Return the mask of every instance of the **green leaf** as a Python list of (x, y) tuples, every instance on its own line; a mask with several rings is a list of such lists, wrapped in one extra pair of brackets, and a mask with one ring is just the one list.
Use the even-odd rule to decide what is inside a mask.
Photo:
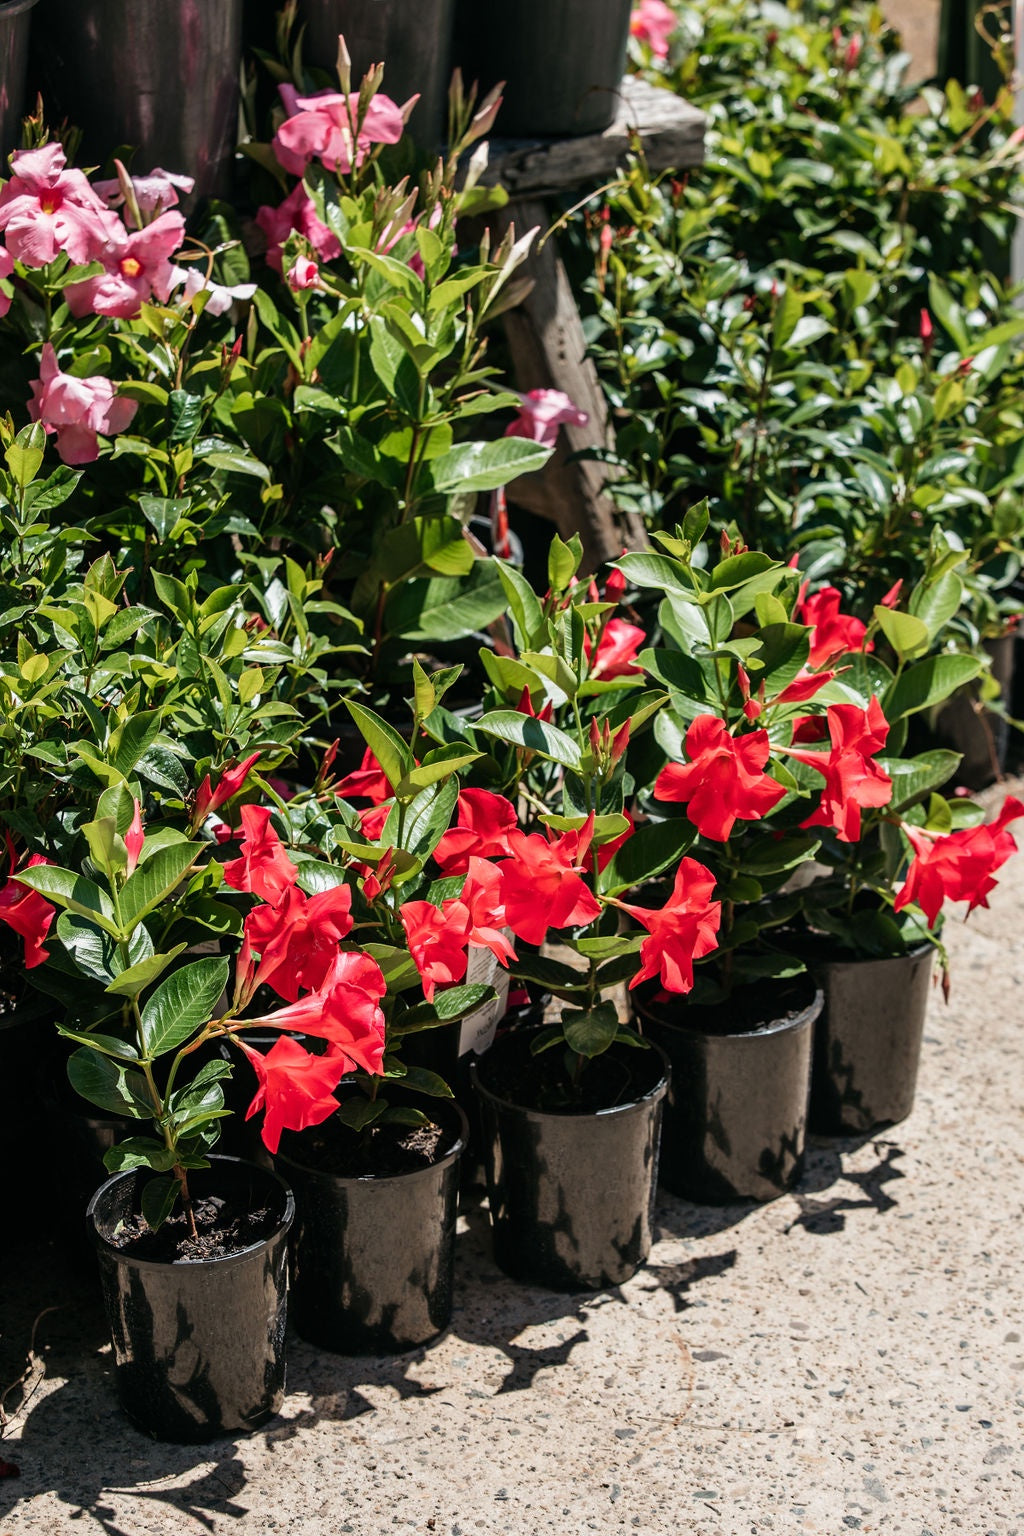
[(562, 1014), (563, 1030), (567, 1046), (575, 1053), (591, 1059), (605, 1052), (614, 1042), (619, 1027), (616, 1006), (611, 1003), (601, 1003), (591, 1010), (581, 1012), (567, 1011)]
[(148, 494), (139, 494), (138, 503), (145, 516), (157, 534), (157, 540), (162, 543), (169, 537), (177, 523), (188, 513), (192, 504), (188, 498), (173, 498), (160, 497)]
[(409, 1032), (413, 1027), (417, 1030), (460, 1020), (473, 1012), (486, 1001), (495, 997), (494, 988), (485, 985), (472, 984), (449, 987), (436, 992), (433, 1001), (419, 1003), (404, 1015), (398, 1028), (398, 1033)]
[(513, 711), (491, 711), (474, 724), (473, 729), (531, 751), (574, 770), (580, 770), (582, 761), (580, 750), (571, 737), (553, 725)]
[(68, 911), (87, 918), (108, 933), (116, 937), (121, 933), (115, 919), (111, 899), (93, 882), (80, 875), (55, 865), (38, 865), (17, 872), (18, 883), (29, 887)]
[(453, 1098), (452, 1091), (446, 1082), (438, 1074), (418, 1066), (407, 1066), (402, 1081), (404, 1087), (435, 1097), (444, 1098)]
[(893, 683), (881, 700), (883, 711), (889, 721), (894, 722), (902, 717), (925, 709), (950, 697), (957, 689), (978, 676), (982, 669), (982, 662), (974, 655), (957, 653), (929, 657), (904, 671)]
[(149, 1097), (145, 1077), (139, 1072), (127, 1069), (119, 1063), (89, 1047), (81, 1047), (72, 1054), (67, 1065), (68, 1078), (72, 1086), (82, 1097), (119, 1117), (142, 1119), (153, 1118), (155, 1113), (153, 1104)]
[(132, 998), (139, 996), (144, 989), (155, 981), (172, 961), (186, 949), (186, 945), (183, 941), (166, 953), (152, 955), (127, 968), (106, 986), (106, 991), (110, 994)]
[(196, 841), (169, 844), (159, 848), (141, 863), (122, 888), (120, 902), (122, 920), (126, 928), (133, 927), (177, 887), (199, 854), (204, 851), (204, 845)]
[(210, 958), (197, 961), (173, 973), (163, 981), (148, 1001), (142, 1013), (142, 1039), (147, 1056), (154, 1057), (179, 1047), (211, 1019), (228, 979), (229, 963), (227, 959)]
[(129, 1137), (104, 1153), (104, 1165), (110, 1173), (147, 1167), (159, 1172), (166, 1172), (174, 1166), (175, 1152), (154, 1138), (142, 1137)]
[(76, 1030), (59, 1023), (57, 1029), (62, 1038), (73, 1040), (77, 1044), (85, 1046), (103, 1055), (122, 1062), (130, 1062), (139, 1060), (135, 1047), (115, 1036), (108, 1035), (94, 1031)]
[(403, 583), (390, 593), (385, 609), (385, 626), (388, 634), (412, 642), (458, 640), (484, 629), (505, 610), (507, 603), (498, 573), (498, 561), (476, 560), (469, 575), (463, 578), (436, 577), (429, 579), (417, 578)]
[(379, 763), (393, 791), (415, 765), (411, 750), (397, 731), (379, 716), (370, 710), (350, 699), (344, 699), (345, 703), (358, 729)]
[(497, 565), (497, 570), (518, 635), (519, 649), (526, 649), (539, 643), (546, 634), (546, 625), (540, 604), (529, 583), (515, 567), (499, 561)]
[(676, 866), (696, 839), (696, 829), (688, 820), (680, 818), (639, 826), (616, 853), (601, 876), (601, 888), (606, 894), (617, 895), (649, 879), (670, 866)]
[(170, 1215), (180, 1192), (180, 1184), (176, 1178), (157, 1178), (147, 1182), (142, 1192), (141, 1206), (144, 1219), (153, 1232), (157, 1232)]
[(911, 614), (896, 611), (877, 605), (874, 610), (874, 618), (900, 660), (904, 662), (927, 650), (931, 642), (928, 625)]
[(948, 783), (959, 765), (960, 753), (937, 749), (909, 759), (877, 758), (879, 765), (892, 779), (893, 788), (890, 810), (901, 814), (926, 794)]
[(530, 440), (517, 437), (502, 437), (490, 442), (472, 442), (460, 444), (430, 464), (429, 475), (435, 491), (442, 494), (463, 494), (499, 489), (522, 474), (540, 470), (550, 458), (552, 450)]

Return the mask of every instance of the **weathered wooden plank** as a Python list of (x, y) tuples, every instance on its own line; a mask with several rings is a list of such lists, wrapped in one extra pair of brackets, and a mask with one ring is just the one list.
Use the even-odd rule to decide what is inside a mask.
[(630, 75), (623, 79), (620, 111), (612, 125), (602, 133), (575, 138), (526, 140), (491, 139), (489, 161), (482, 180), (486, 184), (505, 186), (512, 197), (536, 196), (583, 187), (606, 178), (625, 158), (634, 134), (640, 137), (647, 162), (652, 170), (683, 169), (703, 163), (705, 115), (672, 92), (652, 86)]
[[(593, 362), (589, 359), (577, 302), (553, 238), (532, 255), (525, 271), (536, 280), (529, 295), (503, 318), (517, 386), (523, 391), (553, 387), (566, 393), (590, 418), (585, 427), (562, 426), (554, 455), (542, 472), (518, 478), (509, 488), (509, 499), (554, 522), (565, 540), (578, 532), (584, 547), (585, 572), (620, 554), (625, 546), (642, 549), (647, 543), (642, 520), (620, 518), (604, 489), (607, 469), (595, 460), (569, 461), (572, 453), (611, 441), (606, 403)], [(518, 199), (497, 217), (499, 235), (511, 220), (520, 234), (536, 224), (547, 229), (551, 216), (544, 202)]]

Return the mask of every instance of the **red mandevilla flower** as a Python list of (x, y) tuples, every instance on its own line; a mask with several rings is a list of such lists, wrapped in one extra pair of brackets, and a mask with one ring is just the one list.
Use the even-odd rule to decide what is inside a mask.
[(507, 926), (526, 943), (540, 945), (549, 930), (589, 923), (600, 914), (601, 907), (578, 873), (585, 864), (593, 833), (593, 815), (581, 829), (554, 837), (549, 831), (548, 838), (516, 831), (509, 834), (510, 858), (501, 862)]
[(470, 913), (459, 901), (445, 902), (444, 910), (425, 900), (414, 900), (401, 905), (400, 915), (410, 952), (422, 979), (424, 997), (430, 1002), (438, 985), (446, 986), (461, 980), (465, 976), (468, 962), (466, 951), (470, 928)]
[(289, 1036), (282, 1036), (266, 1054), (253, 1050), (239, 1038), (238, 1042), (257, 1074), (260, 1086), (247, 1111), (246, 1119), (252, 1118), (261, 1108), (265, 1111), (261, 1137), (270, 1153), (278, 1152), (281, 1133), (285, 1129), (299, 1131), (321, 1123), (338, 1110), (338, 1102), (332, 1092), (348, 1068), (342, 1051), (329, 1051), (321, 1056), (313, 1056)]
[(297, 1001), (301, 990), (315, 990), (322, 985), (338, 953), (338, 944), (352, 929), (350, 886), (342, 884), (309, 897), (295, 885), (286, 889), (279, 904), (257, 906), (246, 917), (244, 927), (246, 939), (261, 957), (256, 979), (257, 984), (268, 984), (290, 1003)]
[(262, 755), (258, 752), (252, 754), (241, 763), (223, 772), (215, 788), (211, 788), (210, 775), (206, 775), (199, 787), (191, 820), (193, 827), (201, 826), (208, 816), (216, 811), (241, 791), (252, 768)]
[(241, 818), (244, 834), (241, 846), (241, 857), (223, 865), (225, 882), (234, 889), (253, 894), (272, 904), (278, 903), (287, 889), (295, 884), (298, 872), (270, 824), (271, 812), (266, 806), (242, 805)]
[(658, 974), (665, 989), (679, 993), (689, 992), (693, 986), (693, 962), (717, 949), (722, 903), (710, 899), (716, 883), (714, 875), (697, 860), (683, 857), (677, 871), (671, 896), (662, 909), (646, 909), (621, 903), (622, 907), (648, 930), (649, 937), (642, 942), (640, 950), (641, 969), (630, 982), (630, 989)]
[(968, 913), (979, 906), (988, 907), (987, 896), (996, 886), (995, 873), (1018, 849), (1014, 837), (1006, 828), (1010, 822), (1024, 816), (1024, 804), (1011, 796), (1005, 802), (995, 822), (936, 837), (905, 823), (903, 829), (916, 852), (904, 885), (894, 902), (894, 911), (899, 911), (914, 901), (927, 916), (930, 929), (934, 927), (944, 901), (969, 901)]
[(126, 876), (130, 877), (137, 867), (145, 840), (141, 812), (141, 806), (139, 801), (135, 798), (133, 817), (124, 837), (127, 854)]
[(705, 714), (692, 721), (684, 741), (689, 763), (665, 765), (655, 782), (654, 795), (660, 800), (687, 804), (687, 816), (701, 835), (720, 842), (727, 841), (737, 820), (760, 820), (786, 795), (786, 789), (763, 771), (770, 753), (769, 736), (763, 728), (739, 737), (732, 736), (721, 718)]
[(443, 835), (434, 851), (434, 858), (447, 875), (463, 874), (469, 867), (471, 855), (484, 859), (510, 855), (509, 834), (518, 829), (515, 808), (505, 797), (486, 790), (467, 788), (460, 791), (457, 814), (457, 826)]
[[(478, 948), (488, 948), (503, 966), (516, 958), (515, 951), (503, 929), (507, 921), (504, 897), (504, 880), (500, 869), (483, 858), (472, 856), (469, 860), (468, 874), (461, 893), (455, 902), (468, 912), (470, 925), (468, 937), (469, 944)], [(450, 903), (444, 902), (445, 910)]]
[(873, 641), (865, 642), (866, 626), (860, 619), (839, 612), (842, 595), (835, 587), (827, 586), (807, 598), (805, 583), (801, 590), (795, 609), (797, 621), (813, 628), (809, 661), (809, 666), (816, 669), (828, 663), (833, 657), (850, 652), (873, 650)]
[(870, 759), (885, 745), (889, 727), (877, 698), (873, 695), (866, 711), (855, 705), (831, 705), (826, 713), (832, 748), (828, 754), (789, 748), (790, 755), (812, 767), (825, 777), (826, 782), (818, 809), (800, 825), (807, 827), (818, 825), (833, 825), (841, 842), (856, 842), (861, 836), (861, 808), (875, 808), (888, 804), (892, 795), (892, 782), (880, 766)]
[(643, 670), (635, 661), (637, 653), (646, 642), (645, 630), (622, 619), (611, 618), (604, 629), (595, 652), (592, 657), (589, 639), (584, 640), (584, 650), (590, 664), (588, 672), (592, 680), (609, 680), (638, 674)]
[(379, 763), (371, 749), (367, 747), (363, 755), (359, 769), (338, 780), (334, 787), (337, 795), (342, 798), (370, 798), (376, 805), (391, 797), (392, 789)]
[[(16, 877), (12, 875), (0, 889), (0, 919), (23, 938), (25, 964), (27, 968), (34, 968), (49, 958), (49, 952), (44, 946), (56, 908), (40, 894), (19, 883)], [(53, 862), (41, 855), (35, 854), (28, 859), (25, 869)], [(8, 837), (7, 844), (13, 865), (13, 848)]]
[(379, 1001), (386, 993), (386, 984), (379, 965), (369, 956), (357, 951), (343, 951), (336, 956), (320, 988), (269, 1015), (245, 1021), (246, 1027), (261, 1024), (324, 1039), (343, 1052), (346, 1059), (345, 1071), (359, 1069), (372, 1074), (380, 1073), (385, 1043), (385, 1020)]

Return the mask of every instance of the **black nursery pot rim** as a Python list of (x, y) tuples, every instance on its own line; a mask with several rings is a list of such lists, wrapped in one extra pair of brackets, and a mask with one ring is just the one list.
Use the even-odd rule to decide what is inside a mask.
[[(770, 1019), (752, 1028), (732, 1030), (718, 1029), (710, 1032), (692, 1024), (680, 1023), (652, 1005), (652, 1000), (638, 998), (636, 1002), (637, 1011), (641, 1018), (647, 1017), (660, 1029), (670, 1030), (693, 1039), (758, 1040), (794, 1028), (818, 1017), (824, 1007), (824, 989), (813, 982), (808, 990), (808, 999), (803, 1005), (782, 1016)], [(699, 1005), (711, 1012), (716, 1005)]]
[[(400, 1173), (381, 1176), (372, 1173), (355, 1175), (337, 1174), (281, 1150), (274, 1154), (275, 1165), (280, 1164), (297, 1169), (305, 1175), (329, 1181), (337, 1185), (373, 1184), (382, 1188), (395, 1183), (403, 1183), (432, 1176), (451, 1165), (466, 1149), (470, 1135), (468, 1118), (457, 1101), (445, 1099), (443, 1103), (460, 1124), (454, 1141), (444, 1155), (423, 1166)], [(292, 1133), (296, 1137), (302, 1133)]]
[[(642, 1112), (648, 1104), (664, 1095), (671, 1080), (671, 1064), (667, 1053), (655, 1042), (642, 1036), (645, 1048), (660, 1058), (662, 1071), (658, 1080), (642, 1094), (625, 1102), (588, 1112), (588, 1117), (605, 1119)], [(542, 1120), (572, 1120), (581, 1118), (578, 1111), (537, 1109), (505, 1097), (489, 1088), (480, 1076), (481, 1062), (473, 1061), (469, 1067), (473, 1089), (493, 1103), (527, 1117)], [(624, 1047), (632, 1052), (642, 1048)], [(524, 1036), (538, 1031), (522, 1031)], [(537, 1026), (538, 1030), (547, 1026)]]
[(285, 1196), (283, 1213), (271, 1231), (264, 1237), (230, 1254), (193, 1260), (157, 1260), (135, 1256), (108, 1240), (100, 1230), (96, 1217), (96, 1207), (107, 1190), (117, 1181), (142, 1173), (141, 1169), (120, 1170), (105, 1181), (93, 1194), (86, 1209), (86, 1221), (90, 1236), (97, 1249), (118, 1261), (130, 1262), (132, 1266), (143, 1270), (164, 1272), (170, 1268), (188, 1268), (215, 1267), (223, 1269), (242, 1263), (276, 1236), (289, 1231), (295, 1219), (295, 1200), (290, 1186), (277, 1173), (241, 1158), (215, 1154), (211, 1159), (211, 1170), (192, 1170), (215, 1173), (217, 1165), (230, 1165), (252, 1170), (280, 1187)]

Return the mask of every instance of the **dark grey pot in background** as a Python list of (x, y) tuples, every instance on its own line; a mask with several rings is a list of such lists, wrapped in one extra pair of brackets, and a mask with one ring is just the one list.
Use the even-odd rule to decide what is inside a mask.
[[(342, 1354), (395, 1354), (426, 1343), (449, 1325), (452, 1307), (454, 1255), (458, 1194), (458, 1161), (467, 1141), (467, 1124), (462, 1110), (450, 1100), (417, 1098), (415, 1103), (445, 1131), (443, 1156), (429, 1167), (390, 1177), (345, 1177), (319, 1170), (304, 1160), (302, 1134), (286, 1134), (275, 1163), (296, 1193), (296, 1221), (291, 1244), (291, 1315), (295, 1328), (306, 1341)], [(389, 1088), (388, 1099), (397, 1103), (403, 1095)]]
[(304, 46), (304, 62), (328, 71), (335, 78), (339, 34), (343, 34), (352, 63), (352, 88), (357, 91), (361, 79), (372, 64), (385, 64), (382, 92), (400, 105), (417, 92), (420, 96), (407, 128), (415, 143), (427, 153), (436, 153), (445, 136), (447, 125), (447, 94), (451, 71), (451, 46), (454, 0), (300, 0), (299, 13), (307, 28)]
[(913, 1108), (934, 951), (928, 943), (906, 956), (879, 960), (811, 961), (812, 971), (824, 991), (824, 1006), (816, 1027), (809, 1127), (816, 1133), (837, 1136), (866, 1131), (907, 1118)]
[(42, 0), (36, 23), (47, 28), (47, 44), (40, 54), (45, 75), (50, 120), (66, 116), (84, 130), (82, 161), (102, 164), (122, 145), (138, 147), (132, 168), (145, 174), (157, 166), (194, 177), (196, 185), (187, 207), (207, 196), (226, 196), (230, 190), (232, 164), (238, 133), (238, 89), (244, 0)]
[(165, 1263), (131, 1257), (107, 1241), (121, 1219), (135, 1210), (148, 1169), (115, 1174), (95, 1193), (88, 1207), (87, 1224), (99, 1261), (105, 1308), (113, 1342), (117, 1388), (123, 1409), (141, 1430), (162, 1440), (192, 1443), (258, 1427), (280, 1409), (285, 1388), (286, 1246), (295, 1208), (291, 1192), (278, 1176), (243, 1162), (214, 1156), (209, 1169), (189, 1174), (193, 1195), (230, 1193), (254, 1210), (268, 1205), (277, 1223), (272, 1236), (235, 1255), (195, 1262)]
[[(762, 1028), (727, 1032), (727, 1003), (715, 1008), (688, 1007), (684, 999), (658, 1002), (651, 996), (636, 1000), (645, 1035), (662, 1046), (672, 1064), (672, 1086), (665, 1111), (660, 1181), (671, 1192), (700, 1203), (719, 1204), (738, 1199), (771, 1200), (793, 1187), (803, 1170), (814, 1022), (822, 1008), (822, 995), (809, 980), (795, 989), (791, 982), (775, 1002), (771, 984), (761, 987), (768, 1021)], [(701, 1028), (702, 1015), (710, 1027)]]
[(500, 137), (578, 136), (603, 131), (617, 115), (628, 44), (631, 0), (505, 0), (500, 4), (484, 4), (479, 0), (457, 0), (453, 62), (461, 68), (467, 85), (477, 79), (482, 94), (503, 79), (507, 83), (494, 131)]
[(20, 124), (25, 108), (25, 93), (31, 13), (38, 0), (8, 0), (0, 5), (0, 155), (3, 159), (3, 168), (6, 174), (6, 156), (20, 144)]
[[(1008, 722), (989, 709), (977, 707), (981, 692), (976, 681), (961, 688), (938, 712), (935, 723), (935, 734), (940, 744), (961, 752), (961, 761), (954, 780), (973, 789), (983, 788), (997, 780), (1006, 766), (1010, 730)], [(991, 675), (999, 684), (1002, 704), (1009, 709), (1012, 701), (1017, 640), (1014, 634), (984, 641), (984, 648), (991, 659)]]
[(470, 1069), (480, 1100), (485, 1162), (496, 1263), (513, 1278), (559, 1290), (599, 1289), (624, 1283), (646, 1259), (650, 1251), (663, 1102), (669, 1083), (669, 1066), (661, 1050), (613, 1045), (612, 1052), (633, 1081), (622, 1103), (587, 1115), (541, 1111), (510, 1102), (492, 1090), (506, 1063), (529, 1053), (530, 1029), (504, 1034)]

